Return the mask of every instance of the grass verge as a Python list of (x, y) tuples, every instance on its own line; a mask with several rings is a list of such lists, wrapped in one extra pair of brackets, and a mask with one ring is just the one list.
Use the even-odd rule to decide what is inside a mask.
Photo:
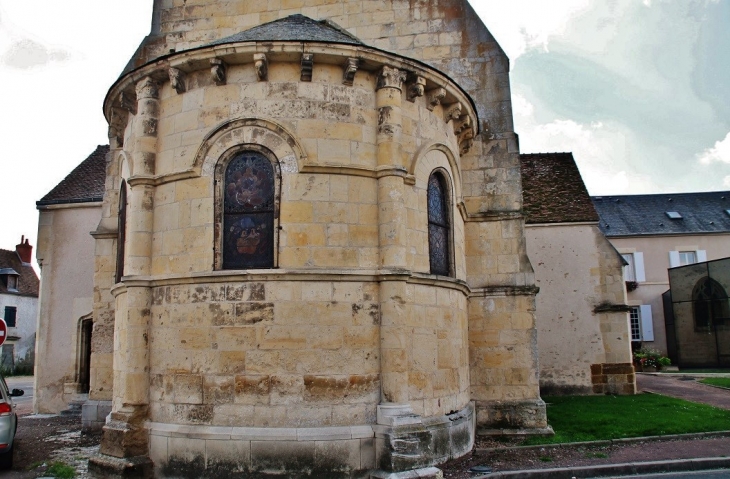
[(50, 464), (44, 474), (55, 478), (62, 479), (72, 479), (76, 476), (76, 472), (74, 468), (64, 463), (65, 462), (54, 462)]
[(699, 381), (700, 382), (706, 384), (727, 388), (730, 388), (730, 378), (705, 378)]
[(641, 394), (632, 396), (572, 396), (544, 397), (547, 407), (548, 421), (555, 431), (555, 435), (551, 437), (535, 437), (527, 439), (522, 445), (531, 445), (616, 439), (621, 438), (730, 430), (730, 411), (683, 400), (655, 394)]

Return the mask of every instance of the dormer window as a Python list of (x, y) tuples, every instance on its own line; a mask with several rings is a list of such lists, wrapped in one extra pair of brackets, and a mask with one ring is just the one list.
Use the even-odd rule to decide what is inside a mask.
[(9, 292), (18, 292), (18, 285), (19, 275), (14, 269), (10, 268), (4, 268), (0, 270), (0, 278), (3, 284)]

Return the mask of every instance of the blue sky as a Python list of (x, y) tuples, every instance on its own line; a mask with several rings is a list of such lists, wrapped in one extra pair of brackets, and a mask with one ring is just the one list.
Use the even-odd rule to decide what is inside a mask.
[[(730, 190), (730, 32), (730, 0), (483, 0), (475, 0), (471, 3), (510, 57), (514, 115), (522, 152), (572, 151), (591, 195), (688, 191)], [(151, 0), (75, 0), (69, 3), (50, 0), (0, 0), (0, 117), (1, 173), (0, 178), (0, 248), (11, 249), (24, 234), (35, 245), (37, 230), (35, 203), (96, 147), (107, 142), (106, 127), (101, 110), (104, 95), (150, 27)]]

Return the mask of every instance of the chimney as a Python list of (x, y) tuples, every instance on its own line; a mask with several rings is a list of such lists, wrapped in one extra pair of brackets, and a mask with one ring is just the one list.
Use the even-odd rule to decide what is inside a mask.
[(31, 264), (32, 259), (32, 253), (33, 247), (29, 244), (29, 240), (24, 238), (25, 235), (21, 236), (21, 240), (20, 244), (16, 245), (16, 252), (19, 257), (23, 263)]

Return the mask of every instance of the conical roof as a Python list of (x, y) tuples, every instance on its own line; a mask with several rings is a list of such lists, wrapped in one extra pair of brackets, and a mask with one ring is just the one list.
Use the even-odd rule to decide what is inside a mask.
[(317, 21), (300, 14), (295, 14), (290, 16), (254, 27), (236, 34), (211, 42), (205, 46), (254, 41), (262, 42), (269, 41), (302, 41), (364, 45), (361, 41), (335, 24), (327, 20)]

